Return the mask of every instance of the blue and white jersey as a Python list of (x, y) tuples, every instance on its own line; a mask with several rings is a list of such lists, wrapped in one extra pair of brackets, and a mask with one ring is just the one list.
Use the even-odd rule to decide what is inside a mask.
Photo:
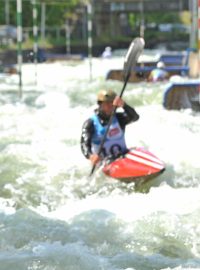
[[(102, 154), (105, 156), (112, 155), (116, 156), (120, 153), (125, 152), (127, 148), (126, 145), (125, 140), (124, 133), (120, 126), (116, 116), (114, 116), (111, 124), (108, 131), (103, 147)], [(95, 132), (92, 139), (92, 151), (93, 153), (97, 153), (103, 137), (107, 129), (107, 125), (105, 126), (102, 125), (97, 115), (93, 115), (91, 119), (93, 120), (94, 128)]]

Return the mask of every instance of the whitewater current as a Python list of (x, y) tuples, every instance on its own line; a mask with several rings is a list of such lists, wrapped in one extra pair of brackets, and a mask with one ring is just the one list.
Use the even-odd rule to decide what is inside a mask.
[(123, 97), (127, 103), (134, 107), (140, 116), (139, 121), (129, 125), (126, 131), (127, 146), (144, 146), (166, 163), (166, 169), (163, 174), (139, 186), (132, 183), (127, 184), (107, 177), (98, 169), (90, 178), (91, 163), (83, 157), (80, 148), (80, 135), (83, 122), (92, 114), (96, 103), (96, 93), (103, 88), (110, 88), (120, 93), (124, 82), (105, 80), (107, 72), (112, 68), (123, 68), (123, 58), (103, 59), (93, 58), (92, 69), (90, 72), (88, 59), (77, 61), (64, 61), (34, 65), (25, 63), (22, 68), (22, 76), (23, 86), (21, 99), (19, 95), (18, 75), (0, 76), (0, 220), (0, 270), (133, 270), (167, 270), (200, 269), (200, 168), (199, 164), (200, 152), (200, 114), (191, 110), (169, 111), (163, 107), (163, 94), (167, 83), (128, 83)]

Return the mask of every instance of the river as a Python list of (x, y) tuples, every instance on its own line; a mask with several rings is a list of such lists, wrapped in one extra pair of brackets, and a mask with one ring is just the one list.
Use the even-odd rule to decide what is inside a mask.
[(90, 179), (91, 164), (82, 155), (80, 149), (80, 136), (82, 123), (93, 111), (98, 90), (105, 87), (113, 88), (119, 94), (122, 87), (122, 82), (104, 80), (109, 68), (122, 68), (123, 58), (107, 59), (94, 58), (92, 62), (92, 79), (90, 79), (88, 60), (37, 64), (37, 85), (35, 85), (35, 66), (31, 64), (24, 64), (22, 69), (23, 89), (22, 100), (18, 96), (18, 76), (12, 75), (0, 78), (0, 187), (0, 270), (147, 270), (167, 270), (200, 269), (200, 168), (199, 164), (200, 152), (200, 114), (191, 110), (167, 111), (162, 104), (165, 83), (128, 83), (123, 97), (129, 104), (134, 106), (140, 115), (140, 120), (127, 127), (126, 138), (128, 146), (144, 146), (166, 163), (166, 170), (162, 175), (137, 187), (132, 183), (127, 184), (105, 177), (98, 169)]

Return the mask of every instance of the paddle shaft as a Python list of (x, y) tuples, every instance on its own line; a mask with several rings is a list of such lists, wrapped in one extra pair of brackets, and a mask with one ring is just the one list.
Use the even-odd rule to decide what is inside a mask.
[[(100, 155), (102, 151), (103, 147), (104, 144), (109, 130), (111, 124), (117, 108), (117, 106), (114, 106), (111, 114), (109, 120), (106, 130), (101, 141), (97, 155)], [(130, 76), (130, 73), (126, 76), (123, 87), (119, 96), (121, 97), (119, 98), (121, 98), (126, 87), (128, 80)], [(96, 167), (96, 164), (93, 164), (90, 174), (90, 176), (92, 175)]]

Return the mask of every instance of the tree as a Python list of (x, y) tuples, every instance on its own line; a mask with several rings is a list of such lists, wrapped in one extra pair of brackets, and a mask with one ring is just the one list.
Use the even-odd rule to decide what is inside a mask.
[[(46, 3), (47, 9), (47, 19), (46, 23), (50, 26), (59, 26), (63, 25), (64, 20), (65, 21), (67, 14), (72, 13), (73, 13), (78, 6), (83, 3), (83, 0), (37, 0), (38, 10), (39, 16), (41, 12), (41, 2)], [(22, 0), (22, 22), (24, 27), (32, 27), (32, 7), (31, 0)], [(9, 20), (11, 25), (16, 25), (16, 0), (9, 0), (9, 12), (10, 16)], [(1, 0), (0, 3), (0, 25), (4, 25), (5, 23), (5, 2)]]

